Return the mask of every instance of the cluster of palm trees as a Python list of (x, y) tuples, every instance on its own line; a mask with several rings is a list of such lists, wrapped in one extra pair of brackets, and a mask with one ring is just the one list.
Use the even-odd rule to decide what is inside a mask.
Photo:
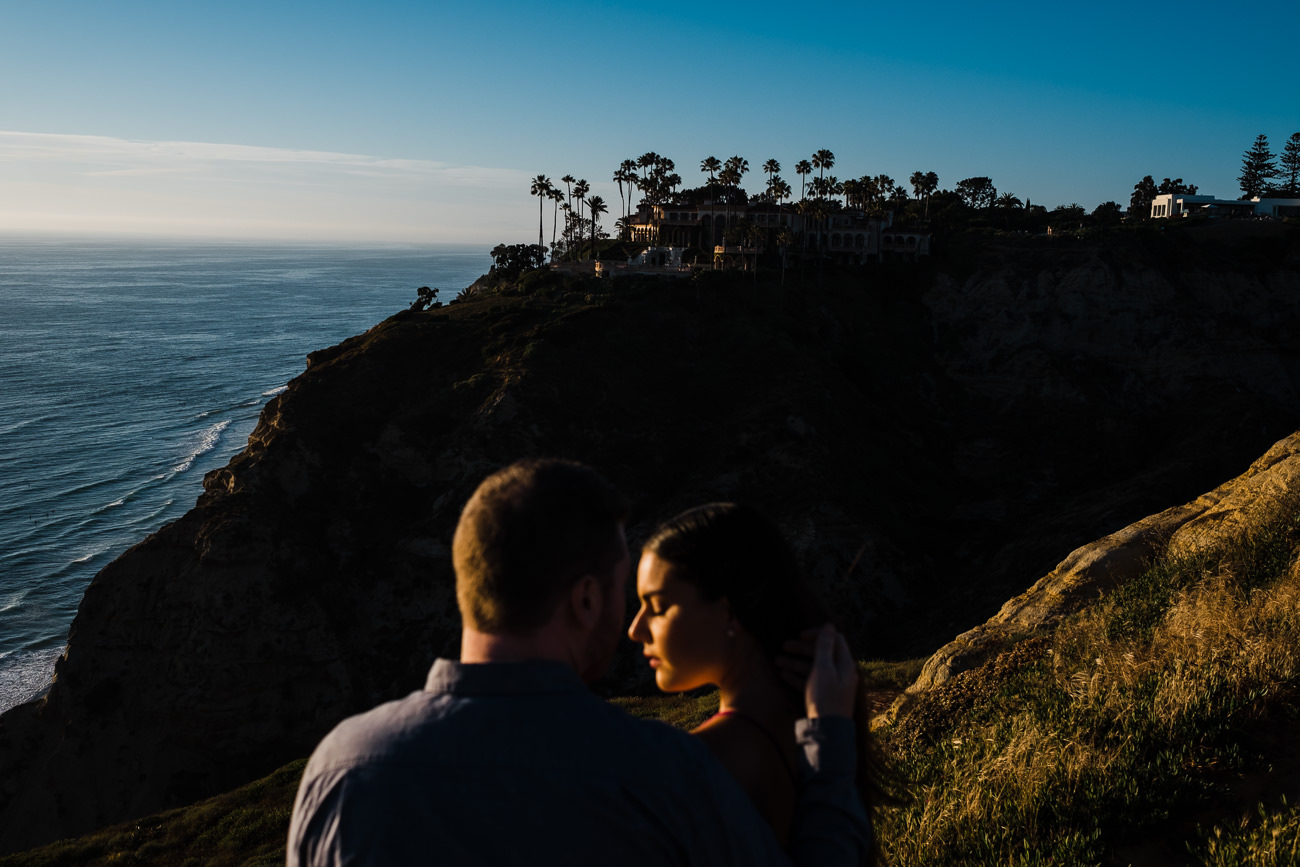
[[(589, 196), (590, 184), (584, 179), (576, 179), (571, 175), (566, 175), (560, 180), (566, 187), (562, 192), (544, 174), (539, 174), (531, 181), (530, 194), (539, 197), (539, 247), (545, 248), (543, 205), (549, 199), (553, 204), (553, 223), (551, 249), (555, 249), (557, 242), (556, 236), (559, 210), (563, 209), (566, 216), (566, 228), (563, 236), (567, 246), (576, 246), (584, 240), (589, 226), (592, 247), (594, 247), (599, 226), (599, 216), (608, 212), (608, 206), (600, 195)], [(584, 203), (588, 216), (583, 216)]]
[[(828, 173), (835, 165), (835, 153), (823, 148), (795, 164), (794, 170), (800, 177), (799, 211), (815, 219), (824, 218), (840, 207), (839, 199), (843, 196), (843, 206), (873, 213), (900, 207), (908, 201), (907, 189), (884, 174), (842, 181)], [(544, 246), (544, 204), (549, 200), (553, 205), (551, 249), (575, 250), (589, 238), (593, 252), (599, 230), (599, 216), (609, 211), (601, 196), (591, 196), (589, 182), (566, 174), (561, 180), (565, 190), (560, 190), (545, 174), (533, 178), (530, 192), (539, 199), (539, 246)], [(677, 200), (682, 181), (673, 161), (652, 151), (633, 159), (623, 159), (611, 178), (618, 185), (622, 214), (616, 224), (626, 233), (634, 209), (633, 190), (641, 191), (641, 205), (663, 205)], [(707, 176), (706, 187), (710, 201), (723, 201), (727, 207), (727, 224), (731, 225), (730, 212), (734, 202), (765, 201), (780, 205), (793, 197), (792, 187), (781, 176), (781, 163), (773, 157), (761, 165), (766, 178), (763, 191), (751, 198), (739, 186), (750, 169), (749, 161), (737, 154), (723, 161), (712, 155), (701, 161), (699, 170)], [(933, 172), (913, 172), (909, 183), (917, 200), (925, 201), (925, 218), (929, 218), (929, 199), (938, 188), (938, 176)], [(558, 215), (562, 209), (565, 214), (565, 230), (558, 232)]]

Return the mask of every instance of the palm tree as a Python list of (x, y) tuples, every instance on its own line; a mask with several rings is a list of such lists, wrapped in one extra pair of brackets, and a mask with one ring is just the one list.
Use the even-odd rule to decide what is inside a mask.
[(910, 182), (918, 199), (925, 198), (925, 219), (928, 220), (928, 207), (931, 194), (938, 188), (938, 175), (933, 172), (924, 173), (917, 171), (910, 176)]
[(635, 160), (629, 159), (624, 159), (620, 164), (620, 171), (623, 176), (623, 180), (628, 183), (629, 189), (627, 198), (626, 213), (630, 217), (632, 201), (632, 188), (636, 186), (636, 175), (637, 165)]
[[(825, 192), (828, 197), (834, 197), (843, 194), (843, 186), (836, 177), (832, 175), (825, 179)], [(838, 211), (838, 202), (837, 209)]]
[(835, 160), (834, 154), (829, 149), (820, 149), (813, 154), (811, 162), (812, 167), (819, 170), (819, 177), (823, 177), (825, 170), (833, 167)]
[(829, 210), (825, 199), (818, 197), (806, 206), (805, 211), (817, 228), (816, 244), (818, 252), (818, 286), (821, 287), (825, 254), (825, 243), (827, 239), (822, 227), (823, 222), (829, 219)]
[(1005, 217), (1004, 224), (1010, 226), (1012, 218), (1012, 212), (1023, 207), (1023, 203), (1018, 197), (1008, 192), (999, 195), (994, 204), (997, 208), (1005, 213)]
[(790, 193), (790, 186), (778, 175), (773, 174), (769, 179), (767, 185), (767, 191), (769, 199), (778, 204), (778, 209), (782, 200), (789, 197)]
[(891, 177), (886, 174), (881, 174), (874, 177), (877, 193), (882, 201), (886, 201), (891, 198), (896, 185), (895, 181)]
[(544, 247), (544, 235), (542, 207), (545, 199), (549, 197), (549, 193), (552, 188), (551, 180), (540, 174), (533, 179), (531, 186), (530, 194), (539, 197), (539, 238), (538, 247)]
[(626, 207), (624, 203), (623, 184), (625, 177), (621, 168), (614, 170), (612, 180), (616, 182), (618, 186), (620, 198), (621, 214), (626, 214)]
[[(739, 171), (728, 162), (719, 174), (718, 179), (724, 187), (736, 187), (739, 185), (741, 178)], [(730, 214), (733, 196), (729, 190), (726, 195), (726, 216), (725, 225), (728, 230), (731, 226)], [(725, 235), (722, 239), (724, 246), (726, 242)]]
[(805, 197), (805, 183), (807, 176), (811, 174), (813, 170), (812, 164), (807, 160), (800, 160), (796, 165), (795, 170), (801, 177), (801, 202)]
[(771, 178), (781, 171), (781, 164), (774, 158), (770, 158), (763, 164), (762, 169), (769, 177), (769, 183)]
[(548, 195), (551, 200), (555, 203), (553, 209), (553, 224), (552, 247), (555, 245), (556, 231), (558, 219), (559, 204), (565, 201), (565, 194), (553, 186)]
[(846, 207), (852, 207), (856, 205), (861, 209), (862, 199), (862, 186), (859, 180), (849, 179), (843, 182), (842, 186), (845, 197)]
[(749, 165), (747, 160), (737, 155), (730, 158), (726, 161), (726, 165), (731, 167), (737, 172), (738, 176), (742, 176), (749, 171)]
[[(565, 211), (566, 215), (566, 224), (565, 243), (571, 247), (571, 230), (573, 222), (572, 207), (567, 201), (559, 205), (560, 209)], [(566, 252), (567, 255), (567, 247)]]
[(708, 174), (709, 178), (708, 183), (711, 186), (714, 182), (714, 176), (722, 167), (722, 163), (715, 156), (709, 156), (702, 161), (700, 165), (700, 170)]
[(566, 184), (566, 200), (571, 204), (572, 195), (571, 192), (571, 185), (575, 182), (575, 178), (571, 175), (567, 174), (560, 180)]
[(637, 160), (637, 166), (642, 170), (643, 180), (648, 180), (650, 170), (652, 170), (661, 159), (657, 153), (650, 151), (640, 156)]
[[(737, 155), (727, 159), (719, 178), (725, 185), (738, 188), (745, 174), (749, 168), (747, 160)], [(730, 214), (733, 196), (728, 193), (727, 204), (727, 229), (731, 228)]]
[(578, 217), (579, 223), (582, 219), (582, 206), (586, 195), (590, 190), (590, 186), (585, 179), (580, 179), (574, 184), (573, 191), (573, 196), (578, 200)]
[(596, 258), (596, 240), (597, 222), (600, 214), (607, 213), (608, 209), (602, 197), (598, 195), (591, 197), (587, 202), (589, 212), (592, 224), (591, 237), (591, 258)]

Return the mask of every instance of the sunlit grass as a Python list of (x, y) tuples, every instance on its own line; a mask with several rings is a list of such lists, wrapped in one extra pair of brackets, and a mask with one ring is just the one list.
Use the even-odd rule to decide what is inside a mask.
[(634, 717), (657, 719), (681, 729), (689, 730), (695, 728), (717, 712), (719, 700), (715, 689), (709, 688), (682, 694), (664, 694), (649, 696), (638, 696), (614, 698), (612, 702)]
[[(1290, 508), (1261, 529), (1218, 550), (1154, 565), (1144, 576), (1059, 627), (1053, 635), (1030, 639), (996, 662), (958, 677), (925, 700), (919, 713), (881, 734), (901, 774), (913, 780), (914, 801), (901, 809), (880, 811), (880, 831), (893, 864), (1101, 864), (1141, 839), (1184, 854), (1202, 840), (1190, 816), (1240, 815), (1233, 784), (1244, 770), (1263, 764), (1251, 750), (1251, 729), (1272, 717), (1294, 715), (1300, 666), (1300, 573), (1294, 563), (1299, 534)], [(1210, 837), (1230, 864), (1261, 863), (1233, 854), (1250, 850), (1254, 836)], [(1294, 813), (1273, 823), (1283, 840), (1296, 835)]]
[(1283, 797), (1279, 809), (1270, 810), (1260, 803), (1255, 821), (1241, 824), (1234, 828), (1214, 827), (1202, 845), (1191, 847), (1199, 862), (1209, 867), (1279, 867), (1300, 863), (1300, 808), (1288, 804)]
[(919, 676), (926, 660), (925, 658), (897, 661), (872, 660), (859, 662), (859, 671), (864, 685), (870, 689), (896, 689), (901, 691), (913, 683)]
[[(1300, 714), (1300, 526), (1291, 507), (1248, 535), (1216, 550), (1156, 563), (1143, 575), (1048, 633), (1029, 637), (1002, 655), (926, 694), (903, 722), (876, 732), (897, 776), (910, 781), (912, 798), (902, 806), (877, 808), (874, 819), (889, 864), (1010, 864), (1201, 863), (1230, 867), (1296, 863), (1300, 846), (1300, 813), (1284, 799), (1286, 779), (1300, 780), (1300, 750), (1292, 745)], [(192, 806), (0, 860), (0, 866), (77, 864), (282, 864), (291, 806), (303, 765), (300, 760), (244, 788)], [(717, 710), (715, 692), (614, 698), (628, 713), (691, 729)], [(922, 661), (860, 663), (864, 681), (873, 689), (894, 690), (914, 680)], [(1264, 785), (1242, 786), (1246, 774)]]

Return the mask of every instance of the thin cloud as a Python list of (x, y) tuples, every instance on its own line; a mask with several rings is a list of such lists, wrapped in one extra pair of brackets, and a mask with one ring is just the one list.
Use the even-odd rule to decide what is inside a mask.
[(0, 131), (0, 183), (8, 192), (0, 212), (0, 230), (65, 224), (81, 227), (102, 223), (105, 232), (132, 226), (172, 226), (190, 235), (206, 230), (226, 236), (241, 225), (260, 235), (276, 225), (297, 239), (306, 231), (331, 238), (417, 238), (494, 242), (530, 237), (529, 174), (519, 170), (357, 154), (220, 143), (134, 140), (102, 136)]

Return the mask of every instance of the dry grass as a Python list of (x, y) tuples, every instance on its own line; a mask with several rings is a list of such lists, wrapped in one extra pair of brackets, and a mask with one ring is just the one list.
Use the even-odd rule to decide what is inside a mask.
[(1300, 863), (1300, 809), (1289, 805), (1283, 797), (1280, 810), (1269, 811), (1261, 804), (1258, 810), (1258, 821), (1234, 830), (1216, 827), (1208, 838), (1200, 854), (1205, 867), (1283, 867)]
[[(1160, 840), (1143, 848), (1152, 863), (1208, 858), (1210, 852), (1249, 852), (1263, 844), (1241, 829), (1233, 783), (1248, 771), (1268, 772), (1252, 749), (1251, 727), (1272, 715), (1294, 713), (1300, 664), (1300, 574), (1293, 558), (1300, 536), (1293, 511), (1287, 509), (1248, 537), (1193, 559), (1155, 565), (1145, 576), (1062, 625), (1052, 636), (1031, 640), (997, 663), (966, 674), (931, 699), (939, 706), (882, 733), (900, 769), (916, 782), (912, 804), (880, 815), (881, 833), (893, 862), (901, 864), (971, 864), (1108, 863), (1135, 840)], [(1270, 846), (1293, 852), (1300, 835), (1294, 810), (1281, 819), (1268, 819)], [(1196, 829), (1207, 818), (1232, 824), (1234, 834)], [(1223, 864), (1268, 863), (1232, 855)]]
[[(920, 707), (897, 726), (877, 732), (897, 774), (913, 781), (909, 803), (877, 810), (877, 829), (890, 864), (1209, 864), (1225, 867), (1296, 863), (1300, 853), (1300, 814), (1282, 796), (1300, 789), (1300, 751), (1293, 734), (1300, 719), (1300, 524), (1290, 508), (1250, 535), (1216, 551), (1153, 566), (1147, 573), (1048, 634), (1031, 636), (979, 669), (964, 673), (928, 695)], [(127, 864), (276, 863), (283, 857), (284, 836), (301, 762), (257, 783), (208, 802), (3, 860), (5, 864)], [(691, 728), (716, 710), (716, 696), (707, 694), (616, 699), (628, 712)], [(868, 681), (890, 685), (916, 667), (916, 662), (865, 667)]]

